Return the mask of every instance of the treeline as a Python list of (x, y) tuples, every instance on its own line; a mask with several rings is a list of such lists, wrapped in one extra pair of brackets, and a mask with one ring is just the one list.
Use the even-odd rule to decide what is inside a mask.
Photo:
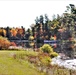
[[(42, 46), (44, 44), (44, 40), (56, 40), (60, 41), (60, 43), (54, 46), (54, 50), (59, 51), (64, 51), (64, 53), (66, 49), (67, 50), (72, 51), (73, 50), (73, 46), (74, 44), (72, 43), (72, 39), (73, 41), (75, 37), (76, 39), (75, 33), (76, 35), (76, 10), (74, 5), (73, 4), (69, 4), (71, 5), (67, 6), (67, 9), (65, 13), (64, 12), (62, 16), (58, 15), (57, 16), (56, 18), (54, 14), (53, 19), (54, 20), (50, 20), (46, 14), (44, 15), (45, 16), (41, 15), (38, 17), (36, 17), (35, 22), (36, 23), (31, 25), (31, 29), (24, 30), (26, 29), (22, 26), (21, 28), (12, 28), (8, 27), (4, 28), (0, 28), (0, 35), (4, 37), (6, 37), (10, 40), (12, 39), (16, 40), (20, 40), (22, 39), (26, 40), (30, 40), (30, 38), (31, 37), (33, 38), (31, 38), (32, 40), (36, 40), (36, 43), (33, 43), (34, 47), (38, 47), (38, 48)], [(70, 11), (70, 13), (67, 12)], [(66, 46), (67, 44), (67, 48)]]
[(23, 39), (24, 37), (25, 32), (25, 28), (23, 26), (20, 28), (15, 27), (17, 28), (9, 28), (11, 27), (2, 28), (1, 26), (0, 31), (0, 35), (4, 37), (7, 37), (9, 39)]

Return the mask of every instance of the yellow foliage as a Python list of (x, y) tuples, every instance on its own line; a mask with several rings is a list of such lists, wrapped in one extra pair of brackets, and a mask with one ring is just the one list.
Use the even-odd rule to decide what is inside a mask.
[(50, 53), (50, 57), (57, 57), (58, 55), (59, 54), (55, 52), (51, 52), (53, 53)]
[(44, 53), (49, 53), (53, 52), (53, 48), (48, 44), (44, 44), (41, 48), (40, 46), (41, 51), (46, 52)]
[(34, 42), (32, 42), (31, 41), (30, 46), (33, 46), (34, 44)]
[(46, 66), (50, 65), (51, 60), (52, 61), (50, 57), (48, 56), (44, 56), (44, 58), (43, 56), (41, 60), (40, 60), (42, 64)]
[(34, 40), (34, 37), (32, 36), (29, 37), (30, 40)]

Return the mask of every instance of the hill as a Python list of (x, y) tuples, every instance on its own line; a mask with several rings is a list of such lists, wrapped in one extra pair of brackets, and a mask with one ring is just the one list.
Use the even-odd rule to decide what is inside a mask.
[(30, 63), (26, 60), (22, 59), (21, 60), (19, 56), (17, 56), (16, 60), (14, 57), (13, 59), (13, 54), (17, 54), (18, 55), (23, 54), (27, 54), (27, 52), (25, 51), (0, 51), (0, 75), (43, 75), (45, 74), (38, 71), (37, 70), (33, 65), (33, 64)]

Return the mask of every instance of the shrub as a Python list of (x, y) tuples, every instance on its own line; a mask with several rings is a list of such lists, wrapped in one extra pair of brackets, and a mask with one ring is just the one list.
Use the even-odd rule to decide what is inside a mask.
[(51, 61), (51, 59), (48, 53), (44, 53), (40, 52), (42, 53), (38, 53), (38, 58), (40, 62), (40, 65), (45, 66), (49, 66)]
[(47, 44), (45, 44), (40, 48), (42, 52), (46, 53), (50, 53), (53, 52), (53, 48), (49, 45)]
[(48, 56), (46, 56), (42, 57), (44, 56), (39, 56), (39, 59), (41, 63), (41, 65), (49, 66), (51, 61), (52, 61), (50, 57)]
[(49, 63), (53, 60), (49, 59), (51, 58), (47, 56), (48, 57), (43, 57), (45, 58), (41, 59), (42, 64), (46, 65), (47, 66), (51, 64)]
[(53, 53), (50, 53), (50, 56), (51, 58), (59, 56), (57, 55), (59, 54), (55, 52), (51, 52)]
[(10, 41), (8, 41), (8, 39), (1, 36), (0, 37), (0, 49), (8, 49), (8, 48), (10, 45)]
[(15, 42), (11, 42), (10, 45), (11, 46), (16, 46), (16, 43)]

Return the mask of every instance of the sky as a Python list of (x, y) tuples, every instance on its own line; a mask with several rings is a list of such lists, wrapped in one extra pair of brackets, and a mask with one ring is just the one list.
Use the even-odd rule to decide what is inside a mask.
[(6, 26), (13, 27), (19, 27), (24, 26), (26, 30), (27, 29), (32, 25), (30, 24), (34, 24), (35, 22), (36, 17), (38, 16), (39, 17), (41, 15), (47, 14), (50, 20), (51, 19), (52, 19), (53, 14), (56, 14), (54, 15), (58, 14), (62, 15), (62, 13), (64, 13), (66, 9), (66, 6), (70, 4), (72, 4), (76, 5), (76, 0), (24, 0), (26, 1), (22, 0), (0, 0), (0, 27), (8, 27)]

